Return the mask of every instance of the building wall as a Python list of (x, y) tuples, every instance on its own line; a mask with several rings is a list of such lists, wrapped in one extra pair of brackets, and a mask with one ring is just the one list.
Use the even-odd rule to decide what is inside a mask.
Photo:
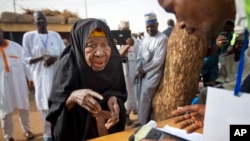
[[(10, 32), (6, 31), (8, 32), (5, 31), (4, 37), (7, 39), (14, 41), (20, 44), (21, 46), (22, 44), (22, 39), (25, 32)], [(61, 35), (62, 39), (68, 39), (66, 40), (70, 41), (70, 36), (69, 32), (57, 32)]]

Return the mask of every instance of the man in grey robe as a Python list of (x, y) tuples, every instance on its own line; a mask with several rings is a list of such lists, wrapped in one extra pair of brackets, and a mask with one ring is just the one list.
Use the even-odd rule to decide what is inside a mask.
[(144, 38), (141, 44), (140, 45), (139, 52), (137, 58), (137, 78), (139, 81), (139, 87), (138, 93), (139, 91), (139, 97), (138, 116), (139, 124), (143, 124), (147, 123), (150, 119), (152, 119), (151, 111), (150, 110), (152, 106), (151, 102), (154, 95), (156, 91), (164, 71), (164, 64), (166, 52), (166, 45), (168, 37), (164, 34), (163, 33), (158, 31), (158, 24), (156, 14), (152, 13), (149, 13), (144, 15), (146, 24), (146, 30), (148, 34)]

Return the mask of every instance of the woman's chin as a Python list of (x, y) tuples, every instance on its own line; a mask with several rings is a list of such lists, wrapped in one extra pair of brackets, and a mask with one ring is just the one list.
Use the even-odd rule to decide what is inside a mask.
[(104, 70), (104, 68), (91, 68), (95, 71), (100, 71)]

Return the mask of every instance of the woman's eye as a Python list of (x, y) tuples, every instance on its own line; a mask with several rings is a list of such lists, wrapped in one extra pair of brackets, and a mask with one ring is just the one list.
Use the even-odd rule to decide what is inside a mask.
[(108, 42), (104, 42), (99, 44), (88, 43), (86, 46), (86, 47), (94, 49), (98, 47), (106, 48), (110, 46), (109, 45)]
[(94, 48), (95, 48), (95, 45), (93, 44), (87, 44), (87, 47)]
[(109, 47), (109, 44), (108, 43), (104, 43), (103, 42), (102, 47)]

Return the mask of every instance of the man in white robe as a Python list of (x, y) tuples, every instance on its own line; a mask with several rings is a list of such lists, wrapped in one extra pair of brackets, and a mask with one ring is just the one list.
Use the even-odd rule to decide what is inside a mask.
[(30, 83), (32, 79), (30, 72), (27, 67), (23, 64), (21, 56), (22, 54), (22, 47), (15, 42), (5, 39), (3, 35), (4, 33), (2, 29), (0, 29), (0, 111), (1, 127), (3, 131), (4, 138), (9, 141), (14, 141), (13, 134), (13, 127), (12, 114), (14, 109), (18, 109), (20, 122), (22, 129), (25, 134), (27, 139), (31, 139), (35, 137), (33, 135), (30, 131), (29, 105), (29, 91), (27, 83), (27, 78)]
[(144, 37), (140, 46), (139, 51), (137, 58), (137, 67), (139, 83), (140, 87), (139, 88), (139, 99), (138, 114), (139, 124), (144, 124), (148, 122), (152, 117), (154, 115), (151, 115), (152, 111), (150, 111), (152, 108), (152, 99), (156, 91), (160, 81), (163, 75), (164, 70), (164, 66), (166, 51), (167, 36), (161, 32), (158, 31), (158, 24), (156, 16), (154, 13), (148, 13), (150, 14), (145, 14), (146, 25), (146, 29), (148, 34)]
[(48, 112), (48, 98), (50, 94), (54, 72), (54, 64), (64, 49), (65, 45), (62, 40), (61, 36), (56, 32), (47, 30), (47, 21), (46, 17), (43, 12), (37, 10), (34, 14), (34, 21), (37, 26), (37, 30), (26, 32), (23, 36), (23, 60), (25, 64), (29, 67), (33, 74), (33, 78), (35, 89), (35, 97), (36, 105), (41, 114), (42, 118), (43, 128), (43, 135), (44, 141), (51, 141), (51, 134), (50, 123), (45, 120)]

